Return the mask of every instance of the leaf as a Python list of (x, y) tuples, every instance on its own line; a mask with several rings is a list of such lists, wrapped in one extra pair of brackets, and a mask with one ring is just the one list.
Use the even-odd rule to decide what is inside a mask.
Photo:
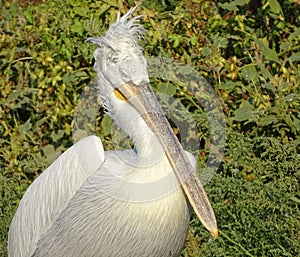
[(300, 199), (296, 197), (292, 196), (291, 198), (290, 196), (290, 199), (298, 204), (300, 204)]
[(290, 51), (288, 50), (292, 47), (292, 43), (289, 41), (285, 41), (281, 43), (280, 46), (280, 50), (283, 51)]
[(224, 37), (217, 35), (212, 35), (211, 38), (212, 36), (213, 43), (216, 48), (226, 48), (228, 45), (228, 39)]
[(12, 2), (9, 10), (11, 15), (14, 17), (18, 15), (19, 11), (19, 8), (17, 4), (18, 3)]
[(289, 62), (296, 62), (300, 61), (300, 53), (295, 54), (291, 55), (288, 59)]
[(161, 32), (159, 30), (155, 30), (157, 31), (154, 31), (152, 38), (152, 45), (158, 44), (157, 43), (158, 41), (161, 36)]
[(75, 76), (82, 79), (82, 80), (90, 78), (89, 77), (89, 75), (84, 71), (76, 71), (75, 73), (74, 71), (74, 76)]
[(71, 26), (71, 30), (74, 32), (80, 34), (78, 35), (82, 35), (84, 31), (84, 28), (81, 22), (76, 18), (75, 20), (74, 18), (74, 24)]
[(45, 155), (49, 155), (53, 153), (55, 150), (54, 146), (52, 145), (46, 145), (46, 146), (42, 148), (44, 149), (42, 149)]
[(297, 95), (295, 93), (291, 93), (287, 95), (284, 97), (284, 99), (285, 101), (290, 103), (297, 99)]
[(300, 35), (300, 28), (296, 28), (293, 33), (290, 34), (288, 38), (290, 40), (295, 40), (299, 39)]
[(169, 83), (161, 83), (159, 87), (158, 86), (158, 91), (159, 93), (173, 96), (176, 92), (176, 88), (173, 84)]
[(175, 48), (179, 46), (181, 42), (181, 35), (172, 34), (174, 35), (170, 35), (169, 38), (172, 43), (173, 41), (173, 47)]
[(275, 86), (270, 83), (265, 83), (267, 84), (263, 84), (263, 87), (269, 90), (275, 91), (277, 89), (274, 87)]
[(298, 118), (294, 116), (293, 119), (293, 121), (292, 122), (295, 127), (299, 132), (300, 130), (300, 119), (298, 119)]
[(195, 36), (191, 37), (190, 41), (191, 39), (191, 43), (194, 47), (197, 43), (198, 41), (198, 36)]
[(32, 126), (32, 124), (30, 120), (30, 117), (24, 124), (20, 125), (19, 130), (22, 134), (24, 134), (30, 130)]
[(50, 135), (53, 141), (56, 142), (64, 136), (64, 131), (62, 130), (58, 130), (57, 133), (54, 131), (50, 134), (52, 135)]
[(238, 84), (232, 81), (226, 81), (225, 83), (220, 85), (219, 88), (219, 89), (230, 90), (234, 89), (236, 86)]
[(280, 5), (278, 1), (276, 0), (268, 0), (268, 2), (270, 6), (271, 11), (277, 14), (282, 13), (282, 10)]
[(237, 0), (233, 1), (224, 3), (219, 3), (218, 5), (224, 9), (231, 11), (239, 11), (238, 6), (242, 6), (249, 3), (249, 0)]
[(7, 102), (14, 102), (21, 94), (21, 90), (17, 90), (15, 91), (14, 91), (11, 93), (10, 94), (7, 98)]
[(272, 80), (273, 78), (273, 77), (269, 70), (262, 64), (258, 64), (258, 65), (263, 76), (265, 80), (267, 79)]
[(31, 10), (29, 9), (25, 9), (23, 12), (24, 15), (27, 21), (31, 24), (33, 24), (33, 15)]
[(242, 69), (242, 70), (241, 74), (244, 79), (248, 81), (252, 81), (257, 82), (259, 81), (258, 76), (258, 74), (256, 68), (253, 64), (248, 64), (250, 65), (245, 65)]
[(48, 119), (48, 117), (44, 117), (40, 119), (41, 120), (36, 121), (35, 126), (38, 127), (42, 126), (42, 124), (46, 123)]
[(275, 115), (268, 115), (268, 116), (260, 118), (259, 121), (259, 125), (262, 126), (267, 126), (271, 124), (272, 123), (277, 121), (277, 119)]
[(101, 124), (102, 132), (104, 136), (107, 136), (111, 134), (112, 126), (112, 119), (108, 116), (104, 116), (101, 122)]
[(262, 45), (261, 49), (263, 56), (268, 60), (275, 61), (273, 62), (279, 63), (279, 61), (277, 53), (274, 49), (270, 49), (269, 47), (263, 46)]
[(257, 39), (255, 40), (265, 59), (279, 63), (279, 60), (277, 52), (273, 49), (270, 49), (267, 44), (268, 42), (264, 39)]
[(89, 8), (87, 7), (78, 7), (73, 9), (74, 13), (78, 15), (83, 17), (87, 17), (88, 15)]
[(212, 49), (210, 47), (206, 46), (202, 49), (201, 53), (203, 57), (207, 57), (212, 54)]
[(61, 150), (59, 149), (55, 149), (54, 146), (49, 144), (42, 148), (42, 150), (46, 158), (46, 159), (49, 163), (54, 161), (61, 153)]
[(10, 146), (12, 153), (16, 155), (16, 156), (20, 154), (19, 153), (23, 151), (22, 147), (22, 143), (23, 139), (21, 137), (20, 139), (20, 134), (15, 131), (11, 133), (10, 140)]
[(253, 106), (247, 101), (243, 101), (240, 106), (235, 112), (234, 120), (239, 121), (243, 121), (250, 120), (253, 116)]

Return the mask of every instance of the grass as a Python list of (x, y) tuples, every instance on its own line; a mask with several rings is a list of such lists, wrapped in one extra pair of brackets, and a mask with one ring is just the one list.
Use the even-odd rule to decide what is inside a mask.
[[(193, 216), (186, 246), (181, 256), (286, 256), (293, 257), (300, 256), (300, 134), (300, 52), (300, 7), (298, 1), (214, 1), (188, 0), (182, 1), (172, 0), (167, 3), (155, 1), (143, 1), (137, 12), (144, 15), (143, 23), (148, 32), (142, 43), (147, 56), (164, 56), (186, 64), (193, 68), (208, 80), (220, 101), (226, 121), (226, 141), (224, 157), (215, 176), (205, 187), (215, 211), (221, 235), (213, 241), (197, 219)], [(95, 75), (92, 58), (94, 47), (84, 42), (88, 36), (103, 35), (110, 24), (115, 21), (119, 9), (124, 14), (135, 2), (118, 1), (112, 2), (86, 0), (80, 1), (9, 1), (1, 0), (0, 39), (0, 135), (0, 257), (6, 257), (7, 235), (9, 224), (21, 197), (32, 181), (61, 153), (73, 144), (74, 113), (84, 88)], [(152, 79), (154, 89), (177, 99), (194, 120), (198, 133), (189, 135), (194, 139), (200, 140), (199, 169), (203, 168), (212, 148), (209, 139), (211, 131), (204, 108), (184, 85), (163, 79)], [(107, 150), (114, 147), (111, 131), (113, 126), (109, 118), (104, 117), (102, 108), (95, 120), (96, 125), (94, 133), (100, 136)]]

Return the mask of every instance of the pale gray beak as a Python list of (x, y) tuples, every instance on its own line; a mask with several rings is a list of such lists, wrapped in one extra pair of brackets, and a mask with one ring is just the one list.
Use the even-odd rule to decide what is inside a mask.
[(170, 125), (162, 111), (149, 83), (150, 82), (142, 82), (139, 86), (129, 82), (115, 89), (120, 94), (138, 111), (149, 127), (158, 138), (165, 152), (170, 163), (173, 168), (180, 183), (194, 211), (202, 223), (215, 239), (218, 237), (218, 230), (215, 216), (205, 191), (198, 177), (196, 172), (175, 135)]

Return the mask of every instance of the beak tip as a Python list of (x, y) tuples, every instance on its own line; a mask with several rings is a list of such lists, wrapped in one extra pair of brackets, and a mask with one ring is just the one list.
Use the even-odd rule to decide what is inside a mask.
[(216, 230), (212, 232), (212, 234), (215, 240), (216, 239), (218, 238), (218, 233), (219, 235), (218, 230)]

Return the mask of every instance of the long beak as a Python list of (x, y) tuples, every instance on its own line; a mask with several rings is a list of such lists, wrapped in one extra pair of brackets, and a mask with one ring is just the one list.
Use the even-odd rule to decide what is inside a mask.
[(197, 173), (190, 162), (178, 140), (173, 132), (171, 127), (161, 109), (149, 83), (145, 82), (140, 85), (135, 85), (132, 83), (127, 83), (118, 87), (116, 90), (138, 111), (149, 127), (157, 136), (160, 142), (163, 147), (169, 161), (174, 170), (179, 181), (194, 211), (202, 223), (215, 239), (218, 237), (218, 230), (215, 216), (205, 191), (197, 175)]

